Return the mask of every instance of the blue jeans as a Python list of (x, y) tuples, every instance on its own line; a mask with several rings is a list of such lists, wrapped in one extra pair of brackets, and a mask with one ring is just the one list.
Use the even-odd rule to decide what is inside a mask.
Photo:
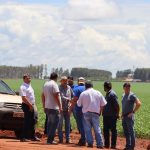
[(80, 142), (85, 143), (86, 141), (85, 137), (84, 124), (84, 119), (83, 115), (82, 110), (80, 111), (75, 111), (76, 113), (76, 118), (77, 126), (79, 129), (80, 134), (81, 134)]
[(135, 145), (135, 140), (134, 125), (134, 115), (130, 118), (127, 116), (123, 117), (122, 121), (122, 125), (123, 127), (124, 133), (126, 140), (126, 148), (129, 149), (134, 149)]
[(59, 140), (62, 141), (63, 141), (63, 134), (62, 130), (63, 124), (63, 118), (65, 121), (65, 129), (66, 141), (69, 141), (70, 137), (70, 117), (68, 113), (69, 112), (65, 112), (61, 113), (61, 115), (59, 121), (58, 128), (58, 132)]
[(79, 132), (80, 134), (80, 132), (77, 122), (77, 116), (75, 115), (77, 115), (75, 107), (74, 107), (72, 111), (74, 118), (76, 122), (77, 127)]
[(51, 143), (54, 139), (55, 133), (58, 125), (59, 119), (59, 111), (57, 110), (50, 109), (46, 109), (46, 114), (48, 118), (47, 127), (47, 134), (48, 136), (47, 143)]
[(90, 112), (86, 112), (85, 114), (84, 112), (84, 119), (85, 123), (84, 126), (86, 138), (88, 144), (93, 145), (93, 141), (92, 130), (92, 126), (94, 129), (95, 137), (97, 146), (103, 146), (103, 142), (102, 137), (100, 125), (100, 118), (98, 114)]

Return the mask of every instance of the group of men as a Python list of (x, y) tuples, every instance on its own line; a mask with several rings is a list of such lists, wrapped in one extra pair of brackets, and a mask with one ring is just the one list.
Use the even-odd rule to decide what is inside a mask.
[[(70, 130), (71, 126), (70, 121), (70, 115), (72, 112), (77, 124), (77, 127), (81, 136), (77, 144), (80, 146), (85, 146), (87, 142), (87, 147), (92, 148), (94, 142), (92, 134), (92, 127), (94, 130), (97, 148), (101, 149), (105, 148), (109, 148), (116, 149), (117, 137), (117, 127), (116, 129), (117, 119), (120, 119), (119, 112), (120, 108), (119, 107), (118, 98), (116, 94), (112, 89), (112, 84), (108, 81), (104, 82), (104, 90), (106, 94), (105, 98), (99, 91), (94, 89), (92, 81), (86, 80), (82, 77), (78, 78), (78, 84), (74, 86), (73, 77), (69, 76), (68, 78), (62, 75), (59, 87), (57, 83), (58, 75), (55, 73), (51, 73), (49, 81), (45, 82), (42, 93), (42, 100), (43, 108), (47, 118), (46, 128), (47, 138), (47, 144), (58, 144), (54, 141), (56, 130), (58, 131), (59, 143), (63, 143), (63, 134), (62, 130), (63, 126), (63, 120), (65, 120), (65, 130), (66, 144), (71, 143), (70, 136)], [(135, 146), (134, 119), (134, 114), (139, 108), (141, 104), (140, 100), (137, 98), (135, 94), (130, 91), (131, 83), (124, 83), (123, 87), (124, 93), (122, 99), (122, 116), (121, 114), (123, 128), (126, 139), (126, 145), (124, 150), (133, 150)], [(35, 126), (37, 115), (37, 109), (36, 111), (34, 92), (32, 88), (30, 83), (31, 81), (30, 76), (27, 74), (23, 76), (24, 82), (20, 89), (23, 102), (22, 105), (25, 116), (23, 132), (22, 136), (21, 141), (26, 141), (29, 137), (33, 140), (38, 141), (40, 140), (35, 136)], [(100, 125), (100, 117), (101, 113), (103, 117), (103, 125), (104, 143), (103, 140)], [(27, 133), (32, 130), (32, 133)]]

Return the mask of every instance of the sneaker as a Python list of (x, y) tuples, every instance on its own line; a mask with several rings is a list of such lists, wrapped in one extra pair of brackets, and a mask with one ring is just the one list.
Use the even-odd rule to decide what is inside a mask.
[(62, 144), (63, 142), (63, 140), (59, 140), (59, 142), (57, 143)]
[(48, 145), (57, 145), (59, 144), (55, 141), (50, 141), (52, 142), (47, 142)]
[(93, 144), (88, 144), (87, 148), (88, 147), (89, 148), (93, 148)]
[(41, 141), (38, 137), (34, 137), (30, 139), (32, 140), (30, 141), (36, 141), (40, 142)]
[(102, 146), (97, 146), (98, 149), (104, 149), (104, 147)]
[(116, 146), (111, 146), (111, 149), (117, 149)]
[(25, 138), (23, 138), (19, 140), (21, 141), (19, 142), (28, 142), (31, 141)]
[(86, 146), (86, 142), (85, 142), (80, 139), (77, 145), (80, 146)]
[(105, 145), (104, 148), (109, 149), (109, 146), (107, 145)]
[(72, 144), (72, 141), (69, 139), (70, 140), (66, 140), (66, 144)]
[(84, 142), (78, 142), (78, 144), (76, 145), (81, 146), (86, 146), (86, 143)]
[(122, 150), (134, 150), (134, 148), (125, 148)]

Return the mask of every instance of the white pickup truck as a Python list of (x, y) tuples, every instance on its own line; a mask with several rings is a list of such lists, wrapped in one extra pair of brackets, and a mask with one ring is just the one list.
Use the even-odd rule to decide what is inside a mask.
[(17, 95), (4, 81), (0, 80), (0, 130), (13, 130), (18, 138), (20, 137), (23, 125), (24, 115), (22, 108), (22, 101), (21, 96)]

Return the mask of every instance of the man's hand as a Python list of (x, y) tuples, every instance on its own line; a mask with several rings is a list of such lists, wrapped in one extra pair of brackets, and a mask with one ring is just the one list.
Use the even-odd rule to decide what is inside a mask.
[(43, 108), (44, 113), (46, 114), (46, 108)]
[(31, 103), (29, 106), (29, 110), (32, 112), (33, 111), (33, 107)]
[(134, 113), (132, 112), (128, 114), (128, 117), (131, 118), (132, 117)]
[(121, 119), (122, 118), (118, 113), (117, 118), (117, 119)]
[(59, 113), (62, 113), (63, 111), (61, 107), (59, 109)]
[(72, 109), (69, 109), (68, 111), (69, 117), (71, 115), (72, 111)]
[(123, 115), (121, 113), (121, 119), (123, 119)]

